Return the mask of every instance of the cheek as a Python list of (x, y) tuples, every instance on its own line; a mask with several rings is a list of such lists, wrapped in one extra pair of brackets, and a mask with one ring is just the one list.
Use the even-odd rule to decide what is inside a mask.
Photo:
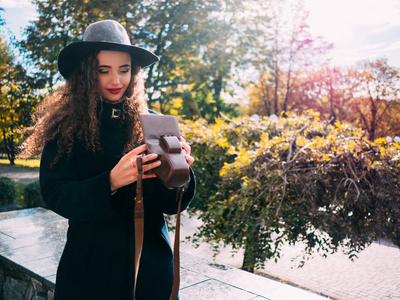
[(123, 81), (124, 86), (128, 86), (131, 80), (131, 75), (129, 72), (128, 74), (124, 74), (124, 75), (121, 79), (121, 81)]
[(100, 91), (101, 89), (105, 89), (106, 82), (104, 78), (105, 77), (99, 76), (98, 79), (98, 83)]

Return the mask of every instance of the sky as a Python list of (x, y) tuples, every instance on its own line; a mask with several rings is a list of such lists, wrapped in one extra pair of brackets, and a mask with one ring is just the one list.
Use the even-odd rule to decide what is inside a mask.
[(331, 54), (335, 65), (351, 65), (360, 60), (364, 59), (368, 59), (372, 60), (377, 58), (386, 57), (390, 66), (400, 67), (400, 0), (306, 0), (306, 9), (310, 12), (308, 22), (310, 26), (310, 30), (313, 34), (322, 36), (329, 42), (333, 42), (335, 47)]
[[(378, 58), (387, 57), (389, 65), (400, 68), (400, 0), (305, 0), (306, 8), (310, 12), (308, 20), (311, 33), (317, 36), (323, 36), (326, 41), (334, 44), (334, 49), (331, 53), (332, 64), (336, 66), (352, 66), (359, 60), (368, 59), (372, 60)], [(22, 30), (30, 21), (34, 20), (37, 15), (34, 7), (29, 0), (0, 0), (0, 4), (6, 11), (2, 14), (6, 21), (7, 26), (18, 39)]]
[(12, 32), (17, 38), (21, 37), (21, 32), (24, 27), (28, 25), (30, 21), (34, 20), (37, 16), (35, 8), (31, 2), (31, 0), (0, 0), (0, 7), (3, 7), (5, 10), (2, 15), (6, 22), (6, 28), (12, 31)]

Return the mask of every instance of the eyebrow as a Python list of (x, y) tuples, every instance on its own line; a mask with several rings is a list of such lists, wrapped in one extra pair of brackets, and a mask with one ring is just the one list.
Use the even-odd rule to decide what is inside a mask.
[[(113, 68), (111, 66), (105, 65), (102, 65), (98, 66), (98, 68)], [(131, 65), (129, 64), (124, 64), (126, 65), (122, 65), (118, 68), (131, 67)]]

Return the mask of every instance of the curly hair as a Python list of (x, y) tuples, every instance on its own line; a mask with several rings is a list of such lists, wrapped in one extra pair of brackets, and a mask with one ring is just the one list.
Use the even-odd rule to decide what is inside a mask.
[[(53, 163), (57, 162), (63, 156), (70, 156), (77, 141), (83, 144), (87, 151), (94, 152), (101, 150), (99, 133), (100, 115), (98, 109), (100, 101), (100, 111), (101, 106), (97, 68), (98, 64), (97, 53), (92, 54), (83, 60), (79, 66), (67, 80), (65, 86), (41, 102), (33, 116), (34, 126), (30, 128), (31, 133), (22, 145), (22, 155), (31, 156), (39, 154), (47, 143), (56, 140), (58, 151)], [(125, 92), (127, 99), (124, 104), (124, 111), (129, 134), (124, 150), (125, 153), (142, 143), (142, 135), (139, 118), (139, 113), (148, 112), (147, 104), (144, 98), (145, 91), (144, 82), (140, 74), (141, 69), (132, 58), (131, 80)]]

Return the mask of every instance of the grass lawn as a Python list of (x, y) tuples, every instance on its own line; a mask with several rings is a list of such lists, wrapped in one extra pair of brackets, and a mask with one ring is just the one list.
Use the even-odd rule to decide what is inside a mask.
[[(35, 169), (39, 169), (40, 163), (40, 159), (16, 159), (15, 162), (15, 166), (20, 167), (27, 167)], [(4, 164), (9, 165), (9, 160), (4, 158), (0, 158), (0, 164)]]

